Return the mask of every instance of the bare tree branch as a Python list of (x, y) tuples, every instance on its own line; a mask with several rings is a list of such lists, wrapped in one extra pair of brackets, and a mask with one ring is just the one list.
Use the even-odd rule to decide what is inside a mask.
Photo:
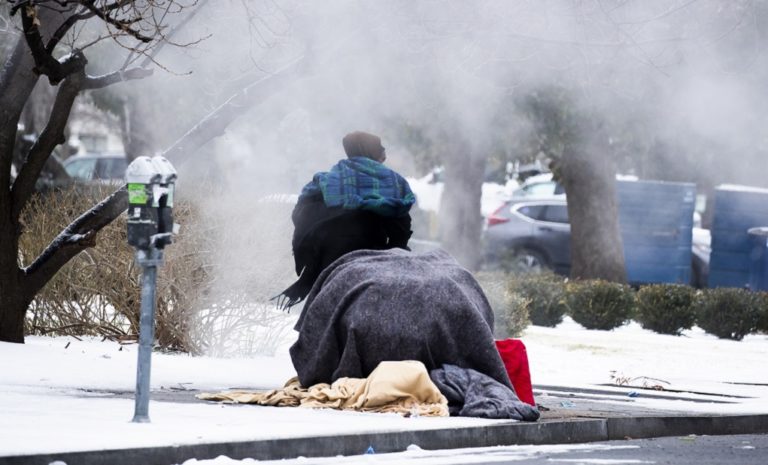
[(10, 16), (11, 16), (15, 15), (17, 11), (21, 8), (29, 5), (31, 1), (27, 0), (25, 1), (20, 1), (13, 5), (10, 9)]
[[(177, 34), (179, 30), (183, 29), (203, 8), (209, 0), (201, 0), (197, 3), (197, 7), (189, 13), (176, 25), (166, 34), (162, 35), (163, 39), (152, 49), (151, 53), (141, 52), (133, 48), (128, 55), (123, 65), (123, 70), (135, 59), (137, 54), (145, 56), (144, 60), (140, 63), (139, 67), (146, 68), (153, 62), (157, 55), (167, 43), (171, 43), (170, 39)], [(184, 44), (188, 46), (192, 44)]]
[(48, 76), (49, 80), (52, 85), (56, 85), (69, 75), (84, 67), (87, 62), (84, 55), (77, 53), (70, 55), (61, 62), (56, 59), (48, 52), (43, 40), (38, 26), (39, 22), (37, 10), (34, 6), (27, 6), (21, 10), (22, 25), (25, 39), (29, 47), (35, 62), (35, 72)]
[(153, 74), (153, 70), (145, 68), (136, 67), (125, 70), (126, 71), (121, 70), (99, 76), (88, 76), (84, 82), (83, 89), (99, 89), (120, 82), (145, 78)]
[[(17, 126), (22, 110), (37, 82), (39, 75), (33, 71), (35, 63), (25, 38), (19, 35), (11, 52), (0, 72), (0, 222), (10, 222), (11, 216), (10, 193), (11, 181), (11, 168), (17, 133)], [(55, 22), (57, 15), (45, 10), (40, 13), (40, 18), (43, 23), (42, 29), (45, 33)], [(14, 266), (16, 261), (16, 250), (7, 254), (5, 261), (0, 265)], [(0, 261), (5, 260), (0, 257)]]
[(59, 269), (80, 252), (94, 245), (96, 233), (109, 224), (127, 209), (127, 189), (123, 186), (79, 217), (58, 234), (57, 236), (35, 260), (23, 270), (25, 276), (29, 283), (29, 290), (36, 293), (57, 273)]
[(75, 23), (82, 20), (87, 20), (95, 15), (91, 12), (81, 14), (73, 14), (67, 18), (67, 19), (54, 33), (45, 48), (46, 51), (49, 55), (52, 54), (58, 44), (64, 36)]
[(11, 197), (13, 206), (11, 211), (12, 219), (17, 219), (26, 202), (34, 191), (35, 183), (46, 161), (56, 146), (64, 142), (64, 132), (74, 100), (81, 90), (85, 76), (82, 69), (79, 73), (72, 75), (61, 84), (58, 92), (46, 126), (31, 148), (12, 187)]
[(132, 29), (129, 25), (141, 20), (140, 15), (130, 20), (119, 20), (111, 16), (102, 8), (96, 7), (93, 1), (85, 0), (81, 0), (79, 3), (107, 23), (132, 36), (138, 40), (147, 43), (152, 41), (154, 37), (146, 36), (136, 29)]
[[(37, 4), (42, 7), (58, 12), (67, 11), (71, 6), (72, 2), (68, 0), (35, 0), (37, 1), (23, 2), (26, 3), (33, 4)], [(50, 4), (56, 5), (55, 7)]]

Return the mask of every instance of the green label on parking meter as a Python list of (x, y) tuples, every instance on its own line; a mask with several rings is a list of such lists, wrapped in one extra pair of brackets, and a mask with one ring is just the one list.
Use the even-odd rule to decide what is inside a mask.
[(144, 184), (136, 183), (130, 183), (127, 185), (129, 204), (139, 204), (144, 205), (147, 203), (148, 197), (146, 190), (146, 186)]

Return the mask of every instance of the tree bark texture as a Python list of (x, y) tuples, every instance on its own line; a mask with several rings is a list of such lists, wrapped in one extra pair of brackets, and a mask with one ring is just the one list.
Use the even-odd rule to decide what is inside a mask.
[[(7, 280), (4, 275), (0, 279), (0, 308), (5, 309), (0, 312), (0, 341), (16, 343), (24, 343), (24, 324), (26, 311), (32, 299), (27, 299), (15, 290), (8, 292), (4, 287), (12, 280)], [(7, 272), (17, 273), (19, 269), (3, 270), (3, 275)]]
[(64, 143), (64, 131), (75, 99), (80, 92), (85, 78), (84, 71), (80, 70), (64, 80), (60, 85), (46, 125), (30, 149), (22, 166), (18, 176), (13, 184), (11, 200), (13, 205), (11, 213), (13, 218), (18, 218), (24, 206), (34, 191), (36, 181), (46, 162), (57, 145)]
[(17, 264), (18, 238), (18, 223), (9, 221), (6, 217), (0, 223), (0, 341), (17, 342), (23, 342), (23, 326), (24, 318), (29, 301), (26, 301), (23, 291), (22, 274)]
[(18, 218), (14, 217), (11, 192), (11, 166), (16, 137), (17, 126), (23, 108), (37, 81), (37, 77), (32, 71), (34, 63), (23, 39), (20, 37), (11, 55), (0, 72), (0, 341), (23, 342), (23, 324), (28, 303), (22, 290), (22, 274), (18, 266), (18, 240), (20, 229)]
[(23, 108), (36, 84), (38, 77), (32, 70), (34, 66), (34, 62), (23, 40), (20, 37), (11, 55), (0, 71), (0, 214), (4, 221), (10, 212), (10, 201), (4, 196), (10, 192), (10, 171), (15, 143), (17, 128)]
[(575, 279), (602, 279), (615, 282), (626, 282), (626, 272), (618, 216), (618, 207), (615, 177), (616, 173), (615, 163), (605, 149), (588, 145), (585, 149), (573, 148), (564, 152), (561, 161), (561, 176), (568, 200), (567, 204), (571, 228), (571, 277)]
[[(59, 85), (57, 100), (51, 112), (48, 125), (29, 152), (15, 180), (11, 180), (11, 168), (16, 140), (17, 127), (24, 107), (28, 102), (39, 77), (35, 69), (35, 62), (23, 35), (19, 35), (11, 54), (0, 71), (0, 341), (24, 343), (23, 325), (27, 309), (35, 294), (33, 283), (18, 264), (18, 247), (20, 232), (19, 214), (30, 194), (38, 174), (53, 149), (61, 140), (63, 128), (75, 97), (78, 92), (77, 83)], [(49, 37), (64, 23), (64, 15), (51, 9), (41, 9), (38, 16), (41, 22), (40, 33), (42, 37)], [(63, 113), (63, 119), (58, 117), (57, 113)]]
[(47, 263), (58, 266), (46, 275), (44, 266), (39, 273), (31, 275), (18, 267), (18, 244), (20, 233), (19, 217), (24, 206), (34, 190), (35, 181), (54, 147), (60, 143), (63, 136), (63, 130), (82, 81), (82, 73), (66, 80), (60, 85), (48, 124), (31, 148), (11, 189), (4, 188), (0, 198), (3, 223), (0, 227), (0, 340), (12, 342), (23, 342), (24, 338), (23, 324), (27, 308), (33, 297), (63, 264), (86, 246), (85, 237), (79, 241), (68, 240), (73, 247), (60, 247), (56, 254), (51, 254)]

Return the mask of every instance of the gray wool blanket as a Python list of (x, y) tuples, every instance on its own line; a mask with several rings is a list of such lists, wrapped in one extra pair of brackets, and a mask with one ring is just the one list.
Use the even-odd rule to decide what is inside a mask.
[(441, 392), (448, 399), (450, 415), (488, 418), (493, 419), (512, 419), (526, 421), (537, 421), (540, 415), (538, 409), (520, 400), (512, 389), (487, 376), (472, 369), (458, 367), (447, 363), (441, 368), (430, 371), (430, 377)]
[(299, 333), (298, 339), (289, 351), (302, 386), (332, 382), (341, 377), (367, 377), (381, 361), (417, 360), (423, 362), (429, 371), (449, 364), (476, 370), (511, 388), (509, 380), (492, 335), (493, 313), (481, 289), (471, 274), (463, 268), (447, 253), (441, 250), (418, 254), (399, 249), (381, 251), (361, 250), (348, 253), (331, 264), (321, 273), (310, 292), (295, 328)]

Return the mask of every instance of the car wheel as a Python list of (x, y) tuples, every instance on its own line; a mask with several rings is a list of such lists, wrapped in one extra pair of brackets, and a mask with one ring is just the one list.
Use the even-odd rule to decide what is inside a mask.
[(549, 266), (547, 261), (539, 252), (529, 249), (519, 249), (514, 252), (512, 262), (514, 270), (520, 272), (532, 273), (543, 272), (549, 270)]

